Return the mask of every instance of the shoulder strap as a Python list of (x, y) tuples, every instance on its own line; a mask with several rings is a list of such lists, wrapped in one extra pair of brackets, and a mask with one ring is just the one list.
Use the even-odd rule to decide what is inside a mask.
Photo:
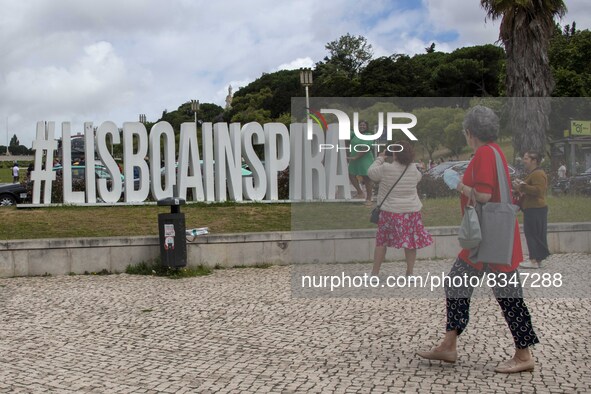
[(500, 193), (501, 202), (507, 203), (511, 203), (512, 201), (508, 186), (507, 185), (508, 182), (506, 176), (505, 170), (499, 153), (496, 149), (489, 145), (488, 146), (492, 149), (495, 155), (498, 183), (499, 183)]
[(380, 209), (383, 203), (387, 198), (390, 193), (396, 185), (404, 175), (408, 168), (410, 164), (408, 165), (407, 165), (402, 173), (398, 179), (393, 185), (388, 192), (382, 201), (378, 206)]

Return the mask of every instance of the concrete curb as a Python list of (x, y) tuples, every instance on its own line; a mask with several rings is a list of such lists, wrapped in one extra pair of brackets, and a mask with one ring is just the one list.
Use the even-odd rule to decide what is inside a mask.
[[(228, 267), (239, 265), (252, 265), (264, 263), (283, 265), (309, 263), (339, 263), (369, 261), (373, 259), (375, 229), (354, 229), (350, 230), (221, 234), (211, 234), (198, 237), (187, 245), (188, 265), (195, 266), (202, 264), (212, 266), (218, 265)], [(31, 276), (48, 274), (57, 275), (72, 273), (98, 272), (104, 270), (112, 272), (123, 272), (128, 265), (150, 260), (159, 257), (158, 236), (135, 237), (48, 239), (0, 241), (0, 277)], [(554, 223), (548, 225), (548, 241), (551, 253), (591, 253), (591, 222), (576, 223)], [(428, 227), (435, 240), (434, 244), (418, 251), (418, 259), (436, 259), (451, 258), (457, 255), (459, 248), (457, 241), (457, 227)], [(403, 251), (389, 249), (386, 258), (391, 261), (404, 259)], [(527, 247), (522, 233), (523, 254), (527, 254)]]

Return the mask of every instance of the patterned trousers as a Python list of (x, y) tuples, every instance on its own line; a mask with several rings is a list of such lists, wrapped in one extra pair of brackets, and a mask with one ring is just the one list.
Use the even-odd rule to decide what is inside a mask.
[[(517, 282), (512, 285), (506, 283), (502, 278), (511, 277), (516, 271), (506, 273), (487, 273), (487, 278), (494, 278), (497, 285), (492, 287), (493, 293), (502, 310), (505, 319), (513, 336), (516, 348), (520, 349), (527, 348), (539, 342), (533, 328), (529, 311), (523, 299), (523, 294), (521, 284), (519, 280), (519, 274), (515, 276)], [(470, 301), (474, 288), (474, 282), (470, 278), (482, 278), (483, 272), (476, 269), (459, 258), (455, 262), (449, 274), (450, 280), (445, 285), (447, 317), (446, 331), (456, 330), (459, 336), (465, 329), (469, 320)], [(452, 280), (459, 277), (464, 280)], [(502, 283), (507, 285), (498, 286)]]

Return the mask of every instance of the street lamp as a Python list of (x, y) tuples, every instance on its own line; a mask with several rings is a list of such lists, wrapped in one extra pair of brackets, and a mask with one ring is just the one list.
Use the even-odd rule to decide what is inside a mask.
[(300, 69), (300, 82), (305, 88), (306, 99), (306, 103), (307, 115), (309, 115), (310, 108), (309, 101), (309, 88), (313, 83), (312, 70), (309, 68), (304, 68)]
[(191, 109), (194, 113), (194, 117), (196, 126), (197, 128), (197, 112), (199, 109), (200, 105), (199, 100), (191, 100)]

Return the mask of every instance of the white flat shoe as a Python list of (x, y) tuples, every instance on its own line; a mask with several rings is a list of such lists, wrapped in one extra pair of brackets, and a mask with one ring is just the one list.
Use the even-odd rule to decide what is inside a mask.
[(425, 359), (442, 361), (448, 363), (455, 363), (457, 360), (457, 351), (442, 351), (432, 350), (430, 351), (420, 351), (416, 352), (417, 355)]
[(533, 358), (526, 361), (517, 361), (514, 359), (512, 359), (500, 364), (499, 366), (494, 369), (495, 372), (500, 373), (504, 373), (508, 374), (512, 373), (529, 372), (534, 370), (535, 364)]

